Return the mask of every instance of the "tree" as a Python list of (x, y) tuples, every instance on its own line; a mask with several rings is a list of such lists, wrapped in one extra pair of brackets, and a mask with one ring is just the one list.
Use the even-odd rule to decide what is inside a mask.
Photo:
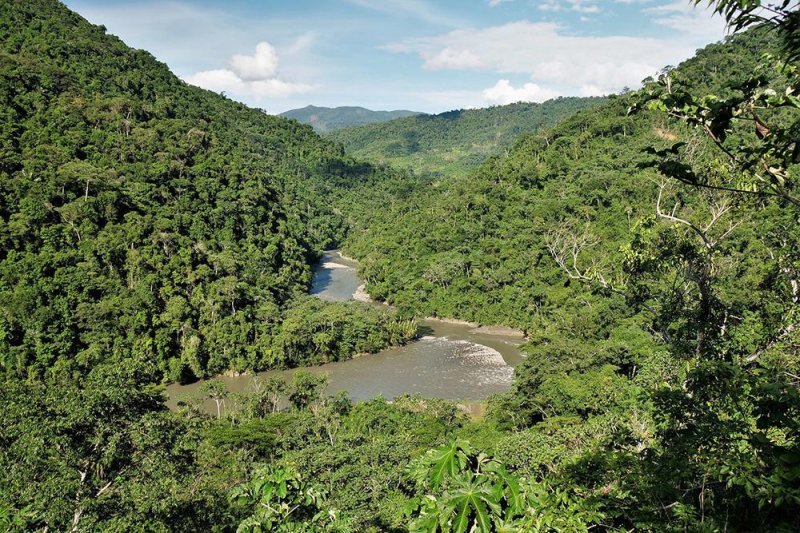
[(323, 427), (331, 446), (335, 445), (336, 438), (341, 428), (342, 420), (343, 416), (349, 412), (351, 407), (351, 401), (346, 391), (342, 391), (336, 395), (328, 397), (321, 402), (315, 403), (311, 406), (311, 410), (317, 423)]
[(306, 408), (319, 399), (327, 384), (327, 376), (323, 375), (317, 375), (305, 370), (299, 370), (293, 375), (292, 382), (292, 390), (289, 395), (289, 400), (295, 408), (301, 410)]
[(285, 380), (279, 376), (273, 376), (265, 380), (262, 377), (254, 376), (251, 382), (250, 389), (244, 396), (244, 400), (251, 416), (262, 417), (278, 412), (281, 400), (287, 391), (288, 386)]
[(203, 394), (215, 402), (217, 413), (217, 418), (220, 419), (222, 415), (222, 408), (224, 405), (225, 399), (229, 393), (227, 386), (220, 378), (215, 378), (204, 382), (200, 389)]
[(200, 437), (186, 421), (168, 411), (164, 403), (161, 388), (152, 384), (158, 370), (144, 361), (129, 361), (111, 366), (98, 366), (87, 376), (79, 380), (62, 379), (57, 382), (6, 382), (0, 392), (0, 484), (3, 488), (3, 501), (0, 505), (0, 527), (8, 522), (7, 512), (12, 513), (11, 525), (24, 523), (20, 530), (53, 530), (66, 531), (152, 529), (207, 529), (219, 517), (204, 488), (193, 496), (175, 487), (202, 486), (204, 473), (199, 467), (195, 453)]
[(800, 14), (798, 10), (800, 3), (795, 0), (779, 0), (775, 2), (759, 0), (692, 0), (695, 5), (706, 3), (712, 7), (714, 11), (724, 17), (732, 30), (737, 32), (752, 26), (765, 25), (776, 30), (783, 43), (783, 52), (790, 61), (800, 59)]
[[(759, 24), (763, 31), (774, 31), (780, 38), (782, 45), (780, 57), (767, 54), (753, 76), (725, 89), (728, 96), (711, 94), (698, 98), (670, 72), (661, 74), (657, 82), (648, 85), (644, 100), (633, 107), (641, 105), (667, 113), (702, 131), (718, 150), (726, 164), (717, 166), (716, 173), (727, 178), (724, 184), (714, 184), (685, 161), (686, 142), (679, 142), (664, 150), (650, 150), (659, 157), (653, 164), (664, 174), (689, 185), (749, 195), (780, 198), (796, 206), (800, 206), (793, 166), (800, 161), (800, 145), (797, 141), (800, 130), (800, 98), (800, 73), (795, 63), (800, 57), (800, 2), (786, 0), (773, 4), (755, 0), (710, 0), (709, 4), (726, 19), (734, 32)], [(743, 124), (752, 124), (749, 132), (743, 131)], [(695, 0), (696, 5), (705, 0)]]
[[(672, 344), (676, 356), (689, 360), (682, 383), (661, 387), (652, 394), (662, 449), (653, 456), (657, 478), (672, 478), (672, 482), (659, 488), (659, 498), (670, 500), (686, 522), (708, 527), (728, 527), (721, 515), (735, 512), (753, 524), (798, 524), (789, 508), (800, 502), (800, 449), (797, 444), (774, 436), (797, 432), (800, 421), (793, 413), (800, 413), (800, 400), (793, 377), (778, 370), (789, 361), (796, 361), (797, 351), (790, 340), (797, 324), (797, 299), (779, 290), (773, 303), (785, 310), (777, 321), (768, 320), (769, 311), (761, 305), (737, 306), (724, 300), (719, 271), (721, 244), (738, 225), (731, 222), (714, 229), (736, 207), (756, 205), (748, 214), (753, 218), (766, 209), (764, 199), (772, 199), (796, 224), (797, 194), (796, 164), (799, 152), (800, 104), (796, 94), (800, 86), (796, 62), (800, 57), (800, 28), (796, 2), (724, 1), (709, 2), (736, 31), (760, 23), (762, 32), (774, 31), (781, 40), (781, 58), (768, 55), (754, 76), (728, 88), (726, 96), (709, 95), (699, 99), (673, 73), (665, 74), (645, 95), (648, 107), (680, 120), (704, 134), (722, 160), (709, 166), (698, 164), (695, 146), (680, 141), (663, 150), (649, 149), (656, 159), (648, 163), (664, 175), (709, 193), (710, 217), (704, 225), (691, 221), (660, 204), (666, 186), (661, 186), (656, 208), (659, 218), (684, 226), (702, 242), (698, 253), (691, 252), (684, 279), (699, 289), (697, 310), (689, 314), (673, 309), (665, 312), (697, 329), (693, 347)], [(778, 265), (797, 263), (796, 248), (782, 244), (769, 252)], [(797, 233), (789, 228), (778, 228), (779, 237), (764, 231), (761, 240), (766, 243)], [(777, 278), (789, 276), (790, 286), (795, 286), (791, 269), (780, 268)], [(759, 340), (742, 345), (734, 340), (747, 335)], [(753, 333), (754, 323), (767, 332)], [(775, 359), (761, 357), (770, 352)], [(729, 198), (740, 197), (735, 205)]]

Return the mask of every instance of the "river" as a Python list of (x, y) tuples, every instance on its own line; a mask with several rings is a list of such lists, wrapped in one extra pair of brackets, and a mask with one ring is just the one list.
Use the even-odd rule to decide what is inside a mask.
[[(519, 334), (492, 334), (471, 325), (428, 319), (422, 322), (420, 339), (404, 346), (388, 349), (375, 354), (364, 355), (347, 361), (331, 363), (305, 368), (311, 372), (328, 374), (328, 394), (346, 390), (354, 401), (369, 399), (382, 394), (387, 400), (406, 393), (452, 400), (476, 401), (510, 388), (513, 375), (513, 367), (523, 359), (519, 347), (523, 340)], [(355, 262), (343, 257), (336, 251), (326, 252), (316, 269), (310, 293), (324, 300), (335, 301), (351, 301), (362, 281), (358, 278)], [(166, 388), (172, 407), (181, 396), (198, 394), (200, 383), (185, 385), (172, 384)], [(252, 379), (251, 375), (221, 377), (232, 393), (246, 389)], [(288, 381), (297, 369), (261, 372), (256, 375), (266, 377), (282, 374)]]

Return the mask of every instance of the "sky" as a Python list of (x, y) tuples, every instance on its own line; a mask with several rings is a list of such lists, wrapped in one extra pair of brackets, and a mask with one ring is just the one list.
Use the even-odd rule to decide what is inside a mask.
[(596, 96), (639, 87), (642, 79), (692, 56), (695, 50), (725, 37), (725, 24), (704, 7), (691, 8), (689, 0), (193, 0), (66, 0), (66, 5), (95, 24), (101, 24), (132, 47), (146, 49), (184, 80), (274, 114), (308, 105), (329, 106), (356, 105), (378, 110), (403, 109), (432, 113), (524, 101), (540, 102), (558, 96)]

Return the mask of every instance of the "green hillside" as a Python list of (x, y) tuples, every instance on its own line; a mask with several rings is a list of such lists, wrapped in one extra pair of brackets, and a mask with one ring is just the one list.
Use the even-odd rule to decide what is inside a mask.
[[(772, 440), (766, 433), (791, 431), (799, 424), (796, 382), (780, 368), (798, 368), (797, 332), (798, 212), (789, 201), (766, 201), (766, 195), (715, 191), (732, 172), (702, 130), (692, 129), (660, 112), (633, 112), (647, 91), (610, 98), (606, 104), (578, 112), (552, 129), (520, 138), (509, 152), (490, 159), (471, 175), (419, 182), (415, 190), (386, 188), (351, 213), (346, 253), (360, 259), (369, 294), (412, 313), (521, 327), (529, 334), (528, 358), (515, 372), (515, 390), (490, 404), (490, 416), (498, 426), (519, 431), (484, 447), (529, 476), (553, 471), (558, 484), (587, 483), (579, 494), (615, 493), (624, 523), (645, 529), (670, 530), (660, 521), (678, 518), (656, 502), (693, 506), (688, 499), (707, 478), (720, 481), (707, 495), (717, 503), (704, 507), (707, 528), (723, 529), (729, 512), (737, 515), (737, 529), (760, 529), (757, 508), (769, 505), (756, 494), (770, 485), (770, 475), (789, 475), (792, 494), (797, 495), (797, 441)], [(705, 49), (670, 73), (671, 84), (699, 97), (715, 93), (736, 102), (742, 93), (733, 87), (750, 86), (764, 50), (775, 50), (771, 34), (751, 32)], [(708, 176), (710, 188), (688, 187), (659, 173), (658, 150), (677, 150), (681, 158), (669, 164)], [(732, 123), (724, 148), (733, 151), (758, 143), (751, 118)], [(794, 413), (769, 430), (754, 421), (768, 405)], [(789, 110), (764, 112), (768, 122), (790, 124), (798, 118)], [(777, 519), (794, 521), (785, 505), (771, 509)], [(786, 92), (779, 77), (769, 82), (777, 94)], [(784, 472), (779, 455), (793, 464)], [(734, 419), (756, 425), (727, 425)]]
[(464, 174), (474, 169), (489, 156), (495, 155), (512, 146), (518, 135), (550, 127), (581, 109), (594, 106), (603, 102), (604, 98), (558, 98), (541, 104), (531, 103), (520, 103), (479, 109), (457, 110), (434, 115), (422, 115), (398, 119), (382, 123), (339, 130), (329, 134), (329, 138), (343, 144), (348, 154), (374, 162), (391, 165), (400, 168), (410, 168), (417, 172), (438, 175)]
[(362, 107), (350, 106), (343, 106), (332, 108), (309, 105), (303, 108), (290, 110), (279, 115), (283, 117), (294, 119), (304, 124), (310, 125), (319, 133), (325, 133), (344, 128), (361, 125), (388, 121), (398, 118), (416, 115), (421, 113), (405, 110), (383, 111), (374, 111)]
[(2, 58), (0, 162), (0, 368), (5, 375), (34, 376), (50, 371), (83, 373), (103, 361), (140, 358), (155, 362), (170, 379), (190, 379), (229, 370), (294, 365), (274, 347), (285, 308), (308, 288), (312, 264), (320, 252), (341, 236), (341, 222), (322, 199), (327, 188), (338, 182), (353, 184), (373, 178), (373, 168), (347, 159), (338, 147), (318, 137), (310, 127), (257, 112), (205, 90), (186, 85), (147, 52), (132, 50), (55, 2), (16, 2), (6, 4), (0, 29), (0, 52)]
[[(146, 52), (133, 50), (53, 0), (13, 0), (0, 6), (0, 498), (0, 531), (274, 531), (383, 532), (796, 531), (800, 529), (800, 224), (798, 185), (800, 116), (797, 17), (789, 15), (714, 44), (637, 92), (595, 101), (561, 99), (536, 107), (541, 126), (446, 172), (422, 165), (412, 174), (356, 160), (306, 126), (264, 113), (183, 83)], [(235, 371), (303, 366), (342, 359), (406, 341), (417, 334), (415, 318), (425, 314), (515, 326), (526, 330), (525, 361), (515, 369), (513, 389), (487, 400), (484, 414), (473, 419), (453, 402), (412, 396), (352, 403), (346, 394), (327, 395), (325, 376), (299, 370), (288, 383), (278, 376), (254, 379), (249, 389), (232, 393), (221, 376), (203, 381), (199, 395), (167, 409), (163, 384)], [(395, 307), (323, 302), (307, 295), (311, 265), (324, 247), (341, 243), (359, 261), (369, 293)], [(744, 4), (722, 0), (719, 7), (735, 16)], [(506, 107), (474, 112), (504, 117)], [(470, 138), (481, 128), (451, 129)], [(218, 405), (216, 412), (202, 410), (203, 400)], [(455, 136), (448, 148), (469, 146)]]

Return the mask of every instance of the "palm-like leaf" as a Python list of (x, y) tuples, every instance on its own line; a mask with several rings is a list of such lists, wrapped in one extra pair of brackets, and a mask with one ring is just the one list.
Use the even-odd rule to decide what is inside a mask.
[(447, 477), (454, 477), (464, 470), (468, 462), (469, 445), (466, 441), (455, 440), (445, 446), (429, 451), (419, 460), (412, 463), (409, 473), (414, 480), (421, 484), (427, 485), (434, 490), (440, 488)]
[(500, 516), (501, 508), (497, 496), (486, 476), (469, 473), (456, 479), (451, 490), (443, 496), (442, 505), (445, 516), (452, 517), (451, 530), (457, 533), (466, 533), (473, 526), (477, 527), (477, 531), (488, 532), (492, 531), (492, 515)]

